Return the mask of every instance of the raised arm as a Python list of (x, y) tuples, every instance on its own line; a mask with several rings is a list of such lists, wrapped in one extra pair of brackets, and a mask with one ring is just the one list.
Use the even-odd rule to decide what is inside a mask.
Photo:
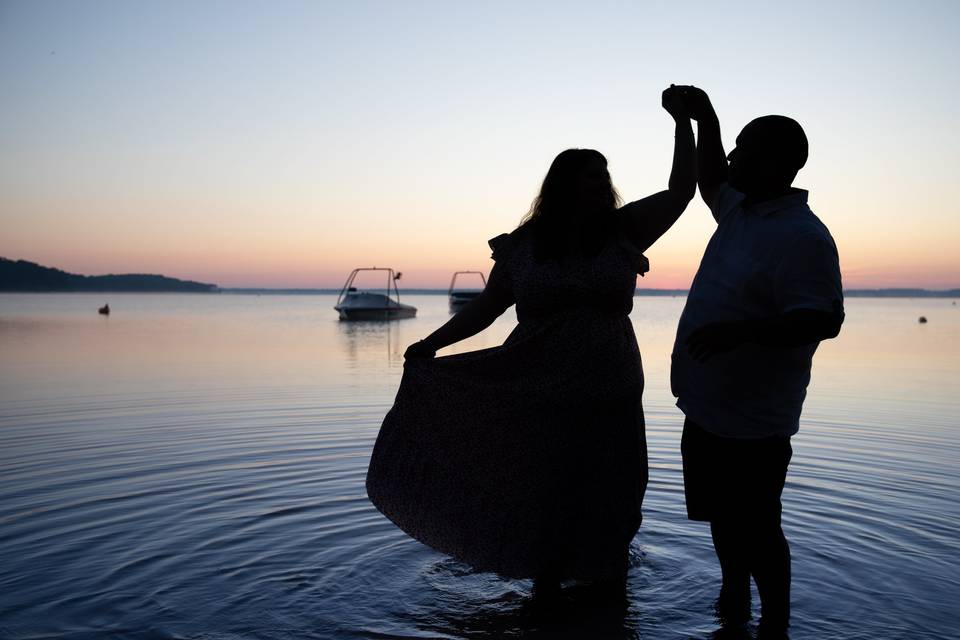
[(708, 96), (703, 90), (693, 86), (683, 86), (677, 88), (688, 113), (698, 124), (697, 149), (697, 175), (701, 196), (708, 207), (713, 207), (720, 188), (728, 179), (728, 165), (722, 142), (718, 118)]
[(667, 189), (622, 207), (619, 212), (627, 235), (633, 244), (642, 251), (647, 249), (673, 225), (685, 209), (696, 191), (696, 171), (694, 138), (691, 123), (677, 89), (672, 86), (662, 93), (662, 105), (675, 120), (675, 141), (672, 167)]
[(488, 327), (515, 302), (508, 289), (499, 285), (499, 279), (496, 265), (490, 275), (490, 280), (481, 294), (472, 300), (443, 325), (424, 339), (411, 345), (405, 352), (405, 358), (434, 357), (437, 350), (472, 336)]

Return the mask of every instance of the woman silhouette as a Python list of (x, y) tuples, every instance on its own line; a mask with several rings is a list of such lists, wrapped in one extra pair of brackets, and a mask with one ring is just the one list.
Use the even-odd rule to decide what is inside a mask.
[[(643, 377), (639, 352), (630, 319), (637, 274), (648, 270), (643, 252), (675, 222), (695, 193), (695, 158), (692, 126), (673, 87), (662, 92), (662, 105), (675, 120), (676, 138), (669, 189), (621, 207), (602, 153), (587, 149), (569, 149), (556, 156), (528, 215), (516, 230), (489, 240), (495, 263), (484, 291), (439, 329), (407, 349), (404, 375), (393, 407), (384, 419), (367, 475), (367, 493), (376, 507), (412, 537), (479, 570), (535, 580), (535, 593), (554, 592), (565, 578), (622, 584), (626, 576), (629, 544), (641, 524), (641, 504), (647, 481), (647, 457), (641, 400)], [(501, 347), (434, 359), (436, 350), (478, 333), (515, 303), (518, 325)]]

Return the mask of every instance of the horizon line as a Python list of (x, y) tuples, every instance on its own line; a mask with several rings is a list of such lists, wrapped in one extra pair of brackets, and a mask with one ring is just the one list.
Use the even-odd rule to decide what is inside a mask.
[[(945, 297), (960, 297), (960, 287), (940, 289), (933, 289), (922, 287), (885, 287), (867, 288), (859, 287), (842, 290), (845, 296), (856, 297), (862, 295), (880, 295), (885, 294), (892, 297), (899, 293), (909, 297), (909, 294), (938, 295)], [(343, 287), (218, 287), (215, 292), (230, 293), (341, 293)], [(634, 295), (685, 295), (689, 294), (689, 288), (643, 288), (637, 287)], [(449, 292), (449, 287), (412, 287), (407, 289), (400, 290), (401, 293), (420, 294), (445, 294)], [(371, 288), (364, 289), (372, 292), (385, 291), (385, 289)], [(477, 289), (464, 288), (459, 290), (468, 291)]]

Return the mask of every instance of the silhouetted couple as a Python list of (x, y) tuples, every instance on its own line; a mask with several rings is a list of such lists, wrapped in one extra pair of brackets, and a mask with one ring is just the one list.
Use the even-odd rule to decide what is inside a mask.
[[(562, 581), (577, 580), (623, 594), (628, 567), (628, 547), (639, 527), (648, 473), (642, 404), (643, 372), (631, 320), (636, 278), (649, 268), (643, 252), (672, 226), (695, 194), (697, 184), (718, 225), (693, 282), (678, 329), (671, 376), (673, 392), (686, 418), (682, 438), (683, 469), (688, 517), (709, 522), (723, 577), (717, 612), (724, 624), (740, 625), (750, 618), (750, 577), (755, 580), (762, 600), (761, 629), (773, 636), (784, 635), (789, 619), (790, 555), (780, 524), (780, 496), (818, 341), (836, 336), (843, 318), (838, 254), (828, 231), (807, 206), (807, 192), (790, 187), (807, 156), (807, 140), (798, 122), (782, 116), (760, 117), (744, 127), (730, 156), (724, 155), (718, 121), (707, 95), (693, 86), (665, 89), (661, 103), (675, 121), (675, 145), (668, 189), (621, 207), (602, 153), (574, 148), (557, 155), (527, 216), (515, 231), (490, 240), (495, 264), (484, 292), (424, 340), (410, 346), (396, 403), (383, 421), (367, 477), (368, 496), (380, 510), (411, 536), (480, 570), (533, 580), (536, 598), (560, 594)], [(513, 304), (519, 324), (500, 347), (434, 359), (435, 351), (482, 331)], [(699, 124), (696, 147), (690, 119)]]

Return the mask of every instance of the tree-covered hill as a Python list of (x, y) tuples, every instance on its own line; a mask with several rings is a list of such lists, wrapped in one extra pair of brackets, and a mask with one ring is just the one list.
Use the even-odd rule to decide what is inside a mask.
[(212, 292), (218, 291), (217, 285), (183, 280), (150, 274), (136, 274), (89, 276), (73, 274), (54, 268), (46, 267), (24, 260), (12, 260), (0, 257), (0, 291), (15, 292)]

